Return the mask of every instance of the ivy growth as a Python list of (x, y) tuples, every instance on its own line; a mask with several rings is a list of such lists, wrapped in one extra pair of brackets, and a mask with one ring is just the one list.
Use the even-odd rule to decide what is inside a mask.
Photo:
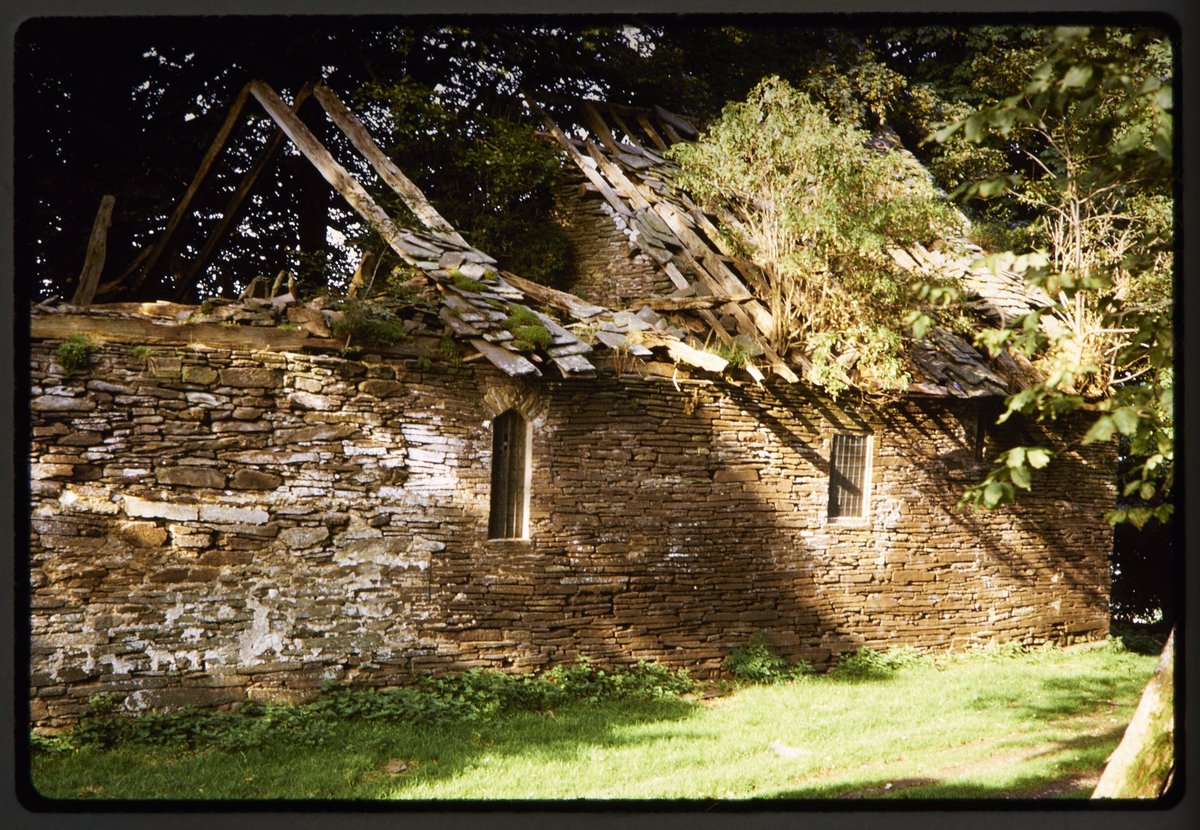
[(928, 242), (958, 229), (958, 220), (922, 171), (915, 170), (901, 153), (874, 150), (867, 132), (834, 119), (826, 108), (776, 76), (758, 83), (745, 102), (730, 103), (697, 143), (679, 142), (668, 153), (682, 168), (678, 179), (708, 210), (726, 217), (720, 230), (731, 246), (763, 269), (766, 284), (761, 297), (775, 322), (770, 344), (781, 354), (797, 348), (812, 364), (808, 380), (835, 394), (852, 385), (866, 392), (895, 393), (908, 387), (901, 355), (914, 279), (894, 262), (888, 251), (891, 246)]

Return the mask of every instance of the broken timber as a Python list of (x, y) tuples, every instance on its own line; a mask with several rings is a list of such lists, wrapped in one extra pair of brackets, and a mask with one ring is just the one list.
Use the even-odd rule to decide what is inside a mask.
[(216, 136), (210, 145), (188, 188), (168, 221), (166, 227), (140, 267), (136, 263), (128, 270), (114, 280), (99, 287), (97, 294), (110, 293), (136, 272), (137, 276), (130, 287), (133, 291), (141, 286), (168, 247), (184, 216), (189, 211), (192, 202), (210, 171), (216, 159), (224, 147), (244, 107), (250, 88), (248, 83), (239, 92)]
[(347, 202), (388, 244), (405, 262), (417, 267), (418, 260), (401, 230), (351, 174), (335, 160), (332, 155), (268, 85), (260, 81), (251, 81), (249, 90), (297, 148), (317, 169), (326, 180)]
[(417, 218), (430, 230), (445, 234), (449, 239), (463, 247), (470, 247), (447, 220), (441, 216), (423, 194), (380, 149), (361, 122), (328, 87), (318, 83), (314, 90), (315, 96), (333, 122), (347, 137), (358, 151), (368, 160), (379, 175), (401, 198)]
[(114, 195), (104, 195), (101, 200), (91, 233), (84, 263), (76, 291), (71, 301), (72, 306), (87, 306), (91, 304), (95, 294), (106, 256), (107, 235), (111, 222), (115, 199)]

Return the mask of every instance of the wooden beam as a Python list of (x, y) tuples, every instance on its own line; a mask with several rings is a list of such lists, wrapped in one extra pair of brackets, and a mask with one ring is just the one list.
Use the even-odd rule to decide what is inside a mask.
[(503, 279), (526, 296), (548, 306), (566, 311), (578, 319), (585, 320), (608, 310), (586, 302), (571, 294), (536, 283), (505, 271), (500, 271)]
[(370, 269), (374, 255), (372, 251), (367, 251), (363, 255), (350, 282), (347, 292), (347, 297), (351, 299), (357, 297), (360, 291), (364, 290), (367, 280), (367, 274)]
[(643, 113), (639, 113), (636, 117), (638, 122), (643, 128), (650, 139), (660, 151), (664, 152), (668, 149), (668, 145), (662, 138), (654, 128), (649, 118)]
[(439, 214), (422, 192), (383, 152), (360, 121), (329, 88), (322, 84), (317, 84), (314, 89), (315, 96), (333, 122), (349, 139), (355, 148), (365, 157), (380, 176), (401, 198), (417, 218), (430, 230), (442, 233), (464, 247), (470, 247), (449, 222)]
[[(257, 182), (260, 175), (273, 160), (281, 147), (284, 134), (282, 130), (276, 129), (273, 134), (240, 181), (224, 208), (221, 219), (210, 234), (200, 252), (181, 277), (175, 293), (176, 299), (181, 299), (195, 284), (199, 276), (234, 223), (244, 201)], [(291, 110), (297, 113), (303, 104), (311, 95), (311, 84), (306, 83), (294, 98)]]
[(347, 202), (389, 245), (403, 260), (415, 266), (419, 261), (404, 240), (402, 231), (349, 172), (337, 162), (325, 147), (283, 102), (271, 87), (260, 81), (251, 81), (250, 86), (251, 92), (272, 118), (300, 151)]
[[(213, 141), (210, 145), (184, 195), (178, 204), (159, 239), (151, 249), (145, 261), (137, 271), (137, 276), (129, 289), (135, 290), (143, 284), (169, 246), (184, 216), (190, 211), (192, 201), (210, 172), (216, 159), (224, 147), (241, 114), (248, 96), (250, 84), (245, 84), (238, 93)], [(124, 273), (111, 283), (101, 287), (99, 293), (110, 293), (121, 285), (133, 272)]]
[(632, 309), (647, 306), (655, 311), (675, 311), (693, 309), (704, 309), (711, 308), (724, 300), (711, 296), (671, 297), (654, 296), (650, 297), (632, 299), (626, 302), (626, 307)]
[(106, 256), (107, 235), (111, 224), (112, 214), (115, 203), (115, 195), (104, 195), (101, 200), (91, 233), (84, 264), (79, 279), (76, 291), (71, 301), (72, 306), (87, 306), (91, 304), (95, 294)]

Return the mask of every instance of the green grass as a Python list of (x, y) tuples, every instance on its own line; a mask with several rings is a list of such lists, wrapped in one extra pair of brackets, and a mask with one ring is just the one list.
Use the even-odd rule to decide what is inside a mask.
[[(381, 721), (340, 721), (323, 744), (310, 748), (285, 739), (240, 751), (135, 745), (34, 755), (32, 773), (38, 790), (48, 798), (199, 799), (500, 799), (1085, 798), (1127, 723), (1157, 659), (1111, 645), (1094, 649), (871, 661), (871, 671), (848, 671), (772, 685), (739, 687), (712, 699), (668, 697), (564, 703), (548, 711), (513, 711), (487, 718), (428, 726)], [(775, 740), (796, 751), (783, 758), (771, 745)]]

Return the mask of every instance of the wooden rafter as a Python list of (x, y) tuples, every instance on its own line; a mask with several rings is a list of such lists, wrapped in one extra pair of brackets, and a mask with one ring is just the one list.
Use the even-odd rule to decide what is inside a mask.
[[(260, 175), (275, 158), (282, 144), (284, 133), (277, 128), (238, 184), (223, 210), (221, 218), (210, 234), (197, 257), (190, 264), (182, 276), (176, 291), (176, 299), (182, 298), (195, 284), (200, 274), (230, 230), (246, 198), (257, 182)], [(291, 106), (293, 112), (298, 113), (304, 102), (312, 95), (312, 85), (306, 83), (296, 95)]]
[(315, 96), (333, 122), (347, 137), (358, 151), (365, 157), (380, 176), (401, 198), (413, 213), (429, 230), (446, 235), (449, 239), (465, 247), (470, 247), (446, 219), (442, 217), (416, 185), (402, 173), (399, 169), (383, 152), (360, 121), (328, 87), (318, 83), (314, 90)]
[(108, 294), (123, 286), (126, 280), (133, 276), (132, 290), (139, 288), (153, 270), (171, 243), (183, 218), (191, 209), (192, 202), (210, 173), (216, 159), (224, 147), (241, 114), (248, 96), (250, 84), (246, 84), (239, 92), (229, 110), (224, 121), (210, 145), (184, 195), (177, 205), (160, 237), (149, 250), (144, 260), (139, 264), (137, 260), (127, 271), (115, 279), (100, 286), (95, 293), (101, 295)]

